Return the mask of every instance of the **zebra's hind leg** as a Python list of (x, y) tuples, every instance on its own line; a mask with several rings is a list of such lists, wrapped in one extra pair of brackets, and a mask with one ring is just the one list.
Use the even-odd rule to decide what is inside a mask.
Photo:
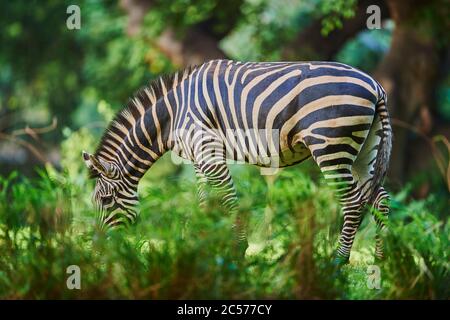
[(382, 261), (384, 258), (384, 245), (382, 235), (382, 233), (386, 226), (386, 221), (387, 221), (390, 209), (389, 204), (389, 196), (382, 186), (380, 188), (374, 202), (372, 212), (374, 219), (376, 223), (376, 234), (375, 239), (376, 243), (375, 248), (375, 257), (376, 261)]
[(351, 191), (348, 195), (350, 196), (343, 201), (341, 199), (342, 206), (342, 210), (344, 217), (344, 221), (339, 240), (339, 243), (336, 255), (336, 260), (337, 264), (346, 263), (349, 261), (351, 249), (358, 229), (360, 225), (362, 218), (362, 210), (364, 205), (361, 202), (361, 195), (359, 191)]
[(336, 252), (335, 261), (336, 266), (348, 263), (350, 256), (351, 249), (353, 244), (356, 233), (360, 225), (362, 218), (362, 213), (364, 206), (362, 199), (362, 195), (352, 173), (351, 165), (341, 165), (338, 170), (337, 168), (327, 172), (326, 168), (321, 168), (327, 182), (336, 192), (342, 207), (342, 211), (344, 220), (339, 239), (338, 247)]

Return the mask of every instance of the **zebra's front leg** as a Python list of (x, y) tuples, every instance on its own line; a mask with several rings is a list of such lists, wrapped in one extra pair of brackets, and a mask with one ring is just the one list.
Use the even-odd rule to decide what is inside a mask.
[(202, 209), (205, 209), (208, 196), (207, 186), (208, 182), (206, 177), (200, 169), (198, 165), (194, 165), (197, 183), (197, 194), (199, 205)]
[(246, 222), (238, 213), (237, 201), (237, 197), (233, 181), (225, 161), (220, 160), (212, 163), (201, 163), (195, 165), (199, 172), (198, 177), (205, 177), (208, 183), (213, 187), (213, 191), (219, 196), (221, 203), (226, 209), (228, 213), (235, 216), (235, 222), (232, 227), (234, 231), (234, 244), (239, 253), (244, 255), (248, 245), (246, 227), (247, 227)]

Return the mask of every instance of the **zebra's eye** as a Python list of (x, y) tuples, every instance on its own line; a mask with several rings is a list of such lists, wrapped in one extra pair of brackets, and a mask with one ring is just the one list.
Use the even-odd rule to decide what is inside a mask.
[(114, 199), (114, 196), (111, 194), (107, 195), (105, 195), (101, 197), (102, 204), (105, 205), (112, 203)]

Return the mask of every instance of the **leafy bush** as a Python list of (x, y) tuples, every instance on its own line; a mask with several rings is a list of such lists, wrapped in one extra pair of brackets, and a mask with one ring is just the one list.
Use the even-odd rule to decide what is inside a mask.
[[(249, 216), (250, 246), (246, 257), (243, 261), (236, 257), (231, 241), (232, 235), (230, 227), (233, 218), (224, 214), (213, 201), (205, 212), (198, 209), (193, 173), (185, 169), (177, 176), (171, 176), (148, 183), (142, 189), (142, 214), (139, 222), (129, 229), (107, 235), (98, 234), (93, 225), (94, 215), (88, 202), (89, 193), (69, 183), (67, 176), (42, 173), (40, 179), (31, 181), (14, 174), (0, 180), (0, 298), (154, 298), (332, 298), (337, 299), (448, 298), (449, 268), (448, 262), (449, 232), (448, 217), (442, 218), (432, 211), (436, 201), (432, 198), (408, 203), (399, 195), (395, 197), (393, 212), (386, 237), (388, 258), (381, 267), (381, 290), (372, 290), (367, 287), (367, 267), (373, 263), (374, 233), (373, 223), (365, 221), (357, 237), (350, 265), (343, 267), (341, 274), (336, 273), (331, 261), (339, 230), (339, 211), (331, 191), (321, 182), (314, 182), (309, 174), (296, 168), (283, 170), (275, 181), (267, 181), (257, 174), (256, 168), (239, 166), (232, 168), (240, 195), (240, 212)], [(66, 267), (77, 264), (81, 270), (81, 290), (69, 290), (66, 286)]]

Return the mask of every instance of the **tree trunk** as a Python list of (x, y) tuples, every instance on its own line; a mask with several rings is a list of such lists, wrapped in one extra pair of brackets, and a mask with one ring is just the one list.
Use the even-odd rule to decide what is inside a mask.
[[(170, 27), (163, 31), (159, 37), (155, 42), (156, 46), (170, 59), (175, 66), (179, 67), (183, 67), (200, 64), (208, 60), (226, 57), (225, 53), (218, 47), (218, 40), (200, 26), (195, 25), (187, 29), (182, 36), (177, 36), (176, 32)], [(133, 36), (138, 33), (145, 15), (152, 8), (153, 0), (120, 0), (120, 6), (128, 13), (128, 21), (127, 32), (129, 36)]]
[(438, 69), (440, 61), (439, 51), (435, 38), (428, 29), (430, 22), (423, 13), (424, 5), (429, 8), (429, 1), (417, 1), (413, 3), (408, 0), (391, 0), (386, 1), (395, 24), (390, 51), (383, 60), (375, 74), (375, 78), (384, 86), (388, 95), (388, 106), (394, 125), (394, 141), (389, 174), (390, 181), (395, 184), (402, 184), (407, 175), (412, 169), (417, 170), (417, 160), (425, 159), (430, 160), (427, 155), (420, 155), (414, 152), (415, 144), (412, 140), (411, 131), (396, 125), (399, 120), (420, 129), (423, 133), (428, 134), (432, 131), (433, 123), (430, 108), (432, 108), (434, 97), (434, 91), (438, 77)]

